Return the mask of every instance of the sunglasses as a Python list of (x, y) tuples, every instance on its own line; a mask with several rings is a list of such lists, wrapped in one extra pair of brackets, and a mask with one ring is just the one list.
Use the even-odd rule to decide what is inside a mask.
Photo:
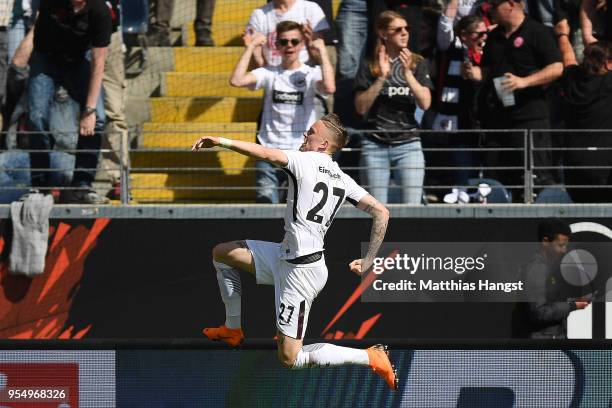
[(489, 31), (484, 30), (486, 31), (478, 31), (470, 32), (469, 34), (471, 35), (476, 34), (477, 36), (477, 38), (481, 38), (489, 33), (487, 32)]
[(504, 3), (505, 3), (510, 0), (506, 0), (508, 1), (499, 1), (501, 2), (491, 4), (491, 10), (495, 10)]
[(409, 27), (407, 26), (402, 26), (398, 27), (389, 27), (388, 30), (395, 34), (397, 34), (401, 32), (402, 31), (409, 32)]
[(278, 46), (287, 47), (290, 42), (292, 46), (296, 46), (301, 43), (301, 40), (297, 39), (293, 38), (295, 39), (280, 39), (276, 40), (276, 45)]

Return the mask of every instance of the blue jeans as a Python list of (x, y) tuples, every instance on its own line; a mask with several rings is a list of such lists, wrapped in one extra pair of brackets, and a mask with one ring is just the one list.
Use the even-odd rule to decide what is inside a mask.
[(410, 204), (420, 204), (422, 201), (425, 161), (420, 141), (396, 145), (387, 145), (375, 142), (363, 137), (362, 144), (361, 165), (363, 169), (362, 179), (368, 187), (369, 192), (382, 203), (389, 203), (389, 185), (391, 176), (401, 191), (400, 202)]
[(25, 36), (27, 29), (27, 22), (23, 17), (12, 22), (8, 29), (8, 61), (10, 62), (14, 55), (17, 48)]
[(286, 192), (278, 189), (286, 182), (286, 174), (276, 166), (264, 161), (256, 161), (256, 184), (257, 188), (256, 193), (256, 203), (266, 203), (277, 204), (286, 198)]
[[(33, 52), (30, 62), (30, 75), (27, 88), (28, 104), (28, 119), (27, 124), (28, 130), (41, 133), (37, 135), (30, 135), (30, 149), (35, 150), (49, 150), (53, 148), (54, 140), (50, 133), (50, 107), (56, 92), (57, 85), (62, 85), (67, 89), (68, 93), (79, 105), (82, 110), (85, 106), (89, 87), (90, 71), (90, 62), (87, 58), (71, 63), (67, 63), (47, 55)], [(80, 152), (76, 154), (75, 169), (72, 185), (78, 187), (86, 187), (91, 185), (95, 177), (98, 161), (99, 152)], [(99, 150), (101, 145), (101, 133), (104, 127), (105, 119), (103, 100), (103, 92), (101, 91), (96, 104), (96, 111), (95, 134), (91, 136), (79, 136), (77, 150)], [(48, 169), (50, 166), (48, 153), (31, 153), (31, 163), (33, 168)], [(49, 172), (42, 172), (32, 171), (32, 185), (38, 187), (49, 187)], [(80, 118), (76, 116), (75, 120), (77, 124)]]
[(366, 0), (342, 0), (336, 21), (339, 44), (338, 45), (338, 79), (354, 79), (358, 70), (363, 52), (366, 43), (368, 28), (367, 4)]
[[(27, 192), (31, 184), (30, 175), (27, 169), (32, 168), (30, 158), (27, 152), (16, 150), (11, 150), (0, 153), (0, 203), (5, 204), (18, 200), (21, 196)], [(50, 178), (52, 185), (67, 185), (71, 180), (73, 175), (71, 170), (74, 166), (74, 156), (60, 151), (50, 153), (50, 168), (58, 170), (50, 173)]]
[(354, 80), (364, 54), (368, 31), (368, 17), (366, 0), (342, 0), (336, 21), (338, 41), (337, 54), (337, 67), (336, 90), (333, 109), (340, 117), (345, 126), (356, 129), (362, 128), (361, 117), (357, 115), (353, 101), (355, 97)]

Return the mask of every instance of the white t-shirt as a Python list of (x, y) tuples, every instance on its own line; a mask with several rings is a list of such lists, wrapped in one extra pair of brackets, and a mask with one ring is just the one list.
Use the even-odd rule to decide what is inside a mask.
[(344, 173), (328, 154), (315, 152), (286, 151), (288, 163), (284, 169), (288, 176), (289, 184), (284, 223), (285, 234), (281, 247), (281, 259), (293, 259), (300, 256), (307, 255), (324, 250), (324, 237), (342, 203), (346, 200), (355, 205), (368, 193), (349, 176)]
[[(267, 41), (263, 49), (263, 53), (267, 65), (274, 66), (280, 65), (281, 61), (280, 53), (277, 49), (275, 44), (276, 40), (276, 28), (277, 24), (283, 21), (293, 21), (304, 25), (308, 20), (314, 32), (325, 30), (329, 28), (329, 25), (325, 18), (325, 15), (319, 5), (311, 1), (303, 0), (297, 0), (291, 8), (283, 14), (277, 14), (273, 7), (273, 2), (270, 2), (263, 6), (254, 10), (251, 15), (249, 20), (248, 27), (252, 27), (256, 31), (267, 36)], [(308, 59), (308, 52), (304, 48), (300, 53), (300, 60), (305, 63)]]
[(301, 146), (303, 139), (303, 134), (316, 120), (316, 115), (314, 102), (317, 91), (316, 82), (323, 80), (320, 66), (313, 67), (303, 64), (296, 70), (285, 70), (281, 67), (272, 67), (268, 66), (255, 69), (252, 73), (258, 79), (253, 89), (265, 89), (263, 112), (258, 138), (261, 144), (267, 147), (289, 150), (296, 150)]
[(474, 14), (482, 2), (482, 0), (459, 0), (457, 10), (457, 22), (461, 18), (468, 15)]

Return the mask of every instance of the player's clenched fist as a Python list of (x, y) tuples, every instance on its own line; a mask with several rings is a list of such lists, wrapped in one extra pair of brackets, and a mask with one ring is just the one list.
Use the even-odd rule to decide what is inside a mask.
[(349, 264), (349, 267), (350, 271), (355, 273), (360, 276), (363, 274), (362, 267), (362, 259), (356, 259)]
[(196, 141), (192, 147), (192, 151), (197, 151), (204, 148), (211, 148), (219, 145), (219, 139), (218, 137), (208, 136), (204, 136), (202, 137)]

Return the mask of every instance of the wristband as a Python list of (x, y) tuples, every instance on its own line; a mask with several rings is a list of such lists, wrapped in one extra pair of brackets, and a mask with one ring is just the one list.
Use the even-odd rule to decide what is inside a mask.
[(230, 148), (232, 145), (232, 140), (227, 138), (221, 137), (219, 139), (219, 145), (225, 148)]

